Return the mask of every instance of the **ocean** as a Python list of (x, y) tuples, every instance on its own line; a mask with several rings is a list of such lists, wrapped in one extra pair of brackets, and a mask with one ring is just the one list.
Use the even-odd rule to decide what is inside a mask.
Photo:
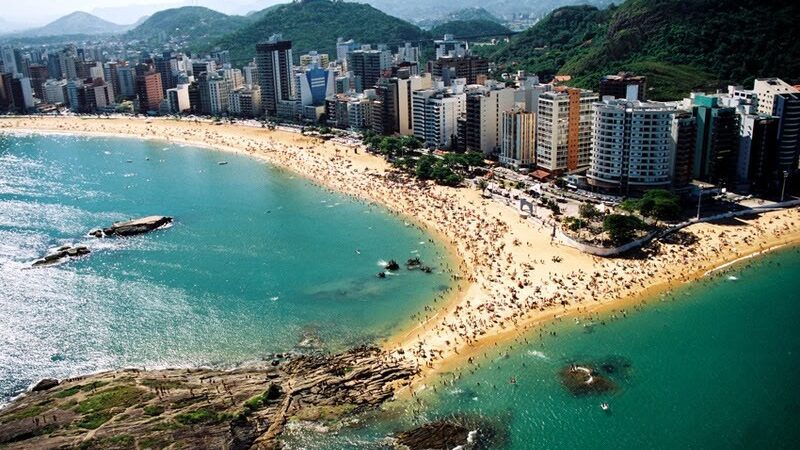
[[(381, 207), (332, 192), (286, 171), (245, 156), (144, 140), (53, 135), (0, 135), (0, 405), (43, 376), (59, 378), (130, 366), (149, 368), (195, 366), (230, 367), (269, 359), (273, 353), (316, 350), (335, 351), (359, 344), (377, 342), (409, 325), (411, 316), (453, 285), (447, 271), (451, 260), (444, 247), (427, 235)], [(149, 215), (169, 215), (176, 218), (172, 227), (132, 238), (98, 239), (86, 236), (89, 231), (122, 220)], [(30, 263), (65, 243), (90, 246), (92, 254), (54, 267), (30, 269)], [(380, 280), (381, 262), (392, 258), (402, 263), (415, 256), (434, 269), (431, 274), (403, 269)]]

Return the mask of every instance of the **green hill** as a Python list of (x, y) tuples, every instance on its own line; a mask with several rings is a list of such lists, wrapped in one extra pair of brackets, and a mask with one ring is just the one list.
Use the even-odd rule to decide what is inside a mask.
[(488, 20), (455, 20), (438, 25), (429, 30), (430, 34), (435, 37), (440, 37), (446, 34), (452, 34), (456, 38), (504, 36), (510, 34), (511, 30), (499, 23)]
[(293, 41), (293, 52), (296, 57), (310, 50), (315, 50), (335, 56), (335, 47), (338, 36), (361, 43), (382, 43), (397, 45), (405, 41), (416, 41), (428, 37), (421, 29), (400, 19), (388, 15), (366, 4), (324, 0), (304, 0), (304, 1), (276, 6), (262, 14), (258, 13), (258, 20), (216, 41), (213, 45), (230, 50), (233, 62), (238, 65), (243, 64), (254, 57), (256, 43), (266, 40), (273, 34), (280, 33), (284, 38)]
[(156, 13), (124, 35), (128, 39), (136, 39), (143, 40), (149, 43), (159, 43), (169, 41), (183, 43), (187, 49), (207, 49), (214, 42), (224, 35), (249, 23), (250, 19), (239, 16), (229, 16), (207, 8), (188, 6), (164, 10)]
[(743, 0), (628, 0), (619, 6), (602, 10), (589, 6), (566, 7), (555, 10), (534, 26), (513, 38), (510, 43), (482, 50), (505, 70), (525, 69), (539, 74), (545, 79), (557, 74), (572, 74), (572, 84), (597, 90), (600, 76), (625, 70), (648, 76), (649, 97), (655, 99), (674, 99), (682, 97), (695, 88), (714, 88), (730, 83), (749, 84), (754, 77), (777, 76), (796, 81), (800, 75), (800, 40), (790, 38), (796, 28), (796, 18), (800, 16), (800, 3), (766, 0), (756, 4)]

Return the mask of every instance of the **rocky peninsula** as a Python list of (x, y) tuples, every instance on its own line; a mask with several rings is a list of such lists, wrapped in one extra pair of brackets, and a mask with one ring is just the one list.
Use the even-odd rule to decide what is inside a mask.
[(287, 421), (331, 421), (375, 407), (392, 398), (398, 388), (407, 385), (418, 372), (417, 368), (374, 347), (361, 347), (336, 355), (277, 355), (263, 366), (226, 371), (201, 368), (153, 370), (128, 369), (63, 380), (42, 380), (11, 406), (0, 411), (0, 447), (11, 449), (52, 448), (109, 449), (122, 448), (163, 448), (176, 444), (181, 448), (204, 449), (279, 449), (279, 438)]

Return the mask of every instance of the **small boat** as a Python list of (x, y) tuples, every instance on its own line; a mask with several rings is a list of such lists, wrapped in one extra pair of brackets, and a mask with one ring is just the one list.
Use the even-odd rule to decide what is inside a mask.
[(601, 403), (601, 405), (600, 406), (603, 411), (609, 411), (609, 407), (608, 403)]
[(229, 163), (226, 161), (222, 161), (218, 162), (218, 165), (226, 165)]
[(386, 278), (386, 273), (382, 271), (377, 274), (378, 279), (379, 278)]
[(361, 253), (359, 249), (357, 249), (355, 250), (356, 254), (360, 255)]

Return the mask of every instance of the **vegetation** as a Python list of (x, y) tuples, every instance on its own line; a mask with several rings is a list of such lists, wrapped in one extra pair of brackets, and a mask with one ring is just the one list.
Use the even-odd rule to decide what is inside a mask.
[(531, 28), (513, 38), (510, 43), (482, 50), (506, 70), (526, 69), (547, 79), (557, 74), (569, 74), (573, 85), (597, 90), (600, 76), (624, 71), (632, 71), (648, 77), (649, 98), (660, 100), (681, 98), (694, 88), (707, 89), (730, 83), (749, 84), (755, 77), (778, 76), (795, 82), (800, 72), (800, 41), (788, 39), (775, 46), (774, 31), (795, 29), (794, 19), (800, 16), (800, 3), (771, 0), (763, 1), (756, 7), (744, 0), (721, 2), (714, 0), (628, 0), (620, 5), (601, 10), (591, 6), (573, 6), (557, 9)]
[(205, 408), (199, 408), (199, 409), (189, 412), (179, 414), (175, 416), (175, 420), (182, 425), (193, 425), (205, 423), (218, 423), (230, 419), (229, 414), (221, 413)]
[(642, 220), (635, 216), (629, 215), (612, 214), (605, 217), (603, 221), (603, 227), (604, 231), (608, 232), (612, 242), (616, 245), (622, 245), (635, 239), (637, 231), (645, 230), (646, 226)]
[(168, 9), (155, 13), (142, 23), (125, 34), (125, 39), (138, 39), (153, 44), (162, 42), (168, 39), (177, 39), (185, 43), (193, 49), (210, 49), (217, 40), (233, 29), (239, 29), (251, 21), (244, 17), (227, 15), (204, 7), (192, 6), (185, 7)]
[(255, 45), (278, 33), (293, 43), (293, 53), (296, 58), (312, 49), (335, 56), (337, 38), (353, 39), (360, 43), (384, 43), (398, 45), (405, 41), (415, 42), (427, 37), (425, 32), (418, 27), (402, 20), (388, 15), (366, 4), (324, 0), (307, 0), (276, 6), (258, 15), (258, 20), (216, 41), (215, 46), (231, 50), (232, 62), (236, 65), (242, 65), (255, 56)]
[(675, 220), (680, 216), (681, 208), (679, 198), (667, 190), (659, 189), (654, 189), (646, 192), (642, 198), (637, 200), (631, 199), (626, 200), (621, 206), (624, 209), (631, 212), (638, 211), (643, 217), (651, 217), (660, 220)]
[(579, 216), (585, 219), (592, 220), (598, 218), (601, 214), (601, 213), (596, 206), (590, 203), (582, 203), (579, 207)]
[(144, 414), (148, 416), (152, 416), (152, 417), (161, 415), (164, 411), (164, 407), (157, 405), (146, 405), (143, 409)]

